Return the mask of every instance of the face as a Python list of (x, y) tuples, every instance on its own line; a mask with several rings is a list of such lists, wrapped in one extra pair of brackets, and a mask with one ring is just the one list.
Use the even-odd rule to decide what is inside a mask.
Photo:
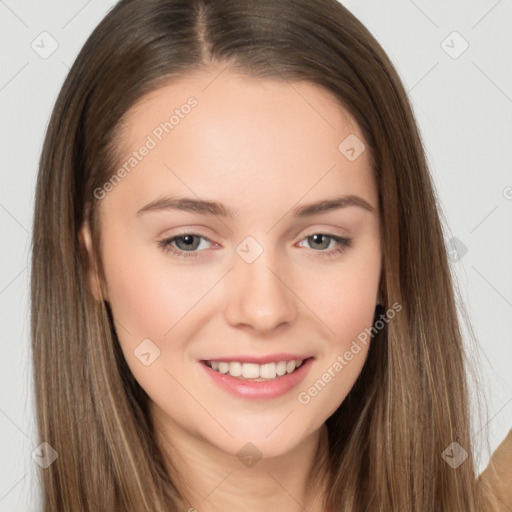
[[(365, 362), (369, 344), (354, 349), (354, 339), (372, 325), (381, 270), (377, 189), (372, 175), (369, 150), (362, 150), (363, 137), (357, 126), (328, 93), (316, 85), (247, 78), (227, 72), (202, 72), (175, 82), (146, 97), (132, 109), (126, 119), (123, 145), (125, 169), (94, 194), (99, 198), (101, 241), (98, 251), (105, 271), (104, 298), (109, 301), (122, 350), (133, 375), (150, 397), (151, 411), (162, 429), (204, 441), (211, 447), (233, 455), (251, 441), (264, 456), (272, 457), (289, 451), (315, 432), (346, 398)], [(91, 249), (88, 227), (82, 233)], [(332, 204), (327, 202), (350, 196), (354, 198)], [(94, 294), (101, 293), (91, 278)], [(214, 360), (215, 371), (204, 362)], [(306, 206), (323, 202), (324, 208)]]

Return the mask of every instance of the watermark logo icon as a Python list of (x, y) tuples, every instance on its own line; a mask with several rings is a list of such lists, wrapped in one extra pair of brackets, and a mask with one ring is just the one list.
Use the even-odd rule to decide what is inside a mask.
[(452, 237), (446, 245), (446, 249), (449, 261), (455, 263), (461, 260), (465, 255), (468, 251), (467, 246), (460, 241), (457, 237)]
[(134, 355), (146, 366), (151, 365), (160, 355), (160, 349), (149, 339), (144, 339), (133, 351)]
[(44, 469), (47, 469), (58, 457), (56, 450), (49, 444), (47, 442), (43, 442), (36, 447), (31, 453), (31, 457), (38, 465)]
[(252, 236), (248, 236), (237, 246), (236, 251), (239, 256), (245, 261), (250, 264), (254, 262), (263, 252), (263, 248)]
[(460, 466), (468, 457), (468, 453), (460, 444), (456, 442), (452, 442), (442, 453), (442, 457), (445, 461), (448, 464), (454, 469)]
[(354, 161), (365, 151), (366, 147), (364, 143), (354, 134), (350, 134), (339, 144), (338, 148), (341, 153), (350, 161)]
[(469, 44), (465, 38), (457, 31), (452, 31), (441, 43), (441, 48), (453, 59), (457, 59), (469, 48)]
[(45, 59), (49, 58), (57, 49), (59, 45), (57, 41), (46, 31), (42, 31), (31, 43), (31, 47), (34, 52), (38, 54), (40, 58)]
[(237, 456), (242, 463), (249, 468), (251, 468), (262, 458), (262, 454), (258, 448), (252, 443), (248, 442), (237, 452)]

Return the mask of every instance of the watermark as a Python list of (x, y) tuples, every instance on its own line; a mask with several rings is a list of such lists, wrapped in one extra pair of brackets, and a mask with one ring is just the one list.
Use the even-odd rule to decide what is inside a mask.
[(262, 454), (260, 450), (252, 443), (248, 441), (237, 453), (237, 457), (243, 464), (249, 468), (251, 468), (262, 458)]
[(446, 244), (446, 249), (448, 258), (450, 262), (454, 263), (458, 262), (466, 255), (468, 251), (468, 247), (459, 239), (456, 237), (452, 237)]
[(46, 469), (58, 458), (58, 454), (54, 448), (47, 442), (43, 442), (34, 449), (31, 453), (31, 457), (41, 468)]
[(512, 200), (512, 186), (508, 186), (503, 189), (503, 194), (504, 198), (508, 200)]
[(469, 48), (469, 44), (467, 40), (457, 31), (453, 31), (442, 41), (440, 45), (443, 50), (453, 59), (457, 59)]
[(349, 363), (362, 349), (357, 340), (365, 346), (367, 346), (369, 340), (375, 336), (379, 331), (383, 329), (386, 324), (396, 316), (396, 313), (402, 311), (402, 305), (396, 302), (385, 313), (380, 315), (379, 319), (375, 321), (371, 328), (366, 328), (353, 340), (349, 349), (345, 351), (343, 355), (338, 355), (336, 360), (322, 375), (314, 384), (305, 391), (301, 391), (297, 397), (299, 403), (306, 405), (325, 388), (327, 384), (341, 372)]
[(445, 461), (449, 465), (454, 469), (458, 468), (468, 457), (468, 453), (460, 444), (456, 442), (452, 442), (443, 452), (441, 456)]
[(365, 151), (366, 147), (362, 140), (354, 134), (350, 134), (339, 144), (338, 149), (350, 162), (354, 161)]
[(41, 59), (47, 59), (58, 49), (59, 45), (58, 41), (49, 33), (46, 31), (42, 31), (31, 43), (31, 47), (34, 52), (38, 54)]
[(95, 188), (93, 192), (94, 197), (99, 200), (103, 199), (107, 193), (113, 190), (120, 182), (124, 178), (164, 139), (165, 135), (169, 134), (193, 109), (199, 104), (195, 97), (189, 97), (186, 103), (175, 109), (173, 114), (166, 120), (160, 123), (152, 130), (151, 134), (148, 134), (144, 142), (123, 164), (111, 177), (111, 178), (100, 187)]
[(152, 364), (161, 354), (159, 347), (148, 338), (146, 338), (135, 348), (133, 352), (135, 356), (144, 366), (148, 366)]
[(250, 264), (254, 262), (263, 252), (263, 247), (251, 236), (247, 236), (236, 248), (236, 253), (246, 262)]

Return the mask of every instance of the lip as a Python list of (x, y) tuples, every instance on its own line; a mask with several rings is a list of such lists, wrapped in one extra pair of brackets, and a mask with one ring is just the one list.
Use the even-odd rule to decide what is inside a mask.
[(252, 363), (261, 365), (273, 362), (297, 360), (303, 361), (313, 356), (308, 355), (304, 355), (285, 353), (278, 353), (276, 354), (271, 354), (264, 356), (236, 356), (222, 357), (207, 359), (202, 360), (202, 362), (206, 361), (225, 362), (231, 362)]
[[(242, 380), (234, 377), (228, 374), (222, 374), (207, 366), (204, 361), (199, 361), (200, 368), (203, 368), (209, 378), (220, 387), (232, 395), (241, 398), (253, 400), (268, 400), (278, 398), (288, 393), (302, 382), (309, 371), (315, 360), (313, 357), (306, 358), (302, 365), (290, 374), (286, 374), (273, 380), (259, 382)], [(224, 361), (229, 362), (225, 358), (218, 361)], [(240, 359), (235, 359), (231, 358), (231, 360), (240, 361)], [(299, 361), (302, 358), (298, 357)], [(272, 359), (273, 362), (277, 359)]]

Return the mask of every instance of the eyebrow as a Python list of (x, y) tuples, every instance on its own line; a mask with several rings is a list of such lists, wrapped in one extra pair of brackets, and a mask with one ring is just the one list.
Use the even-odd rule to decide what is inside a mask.
[[(237, 217), (237, 212), (219, 202), (182, 197), (165, 197), (152, 201), (137, 211), (136, 215), (139, 216), (145, 213), (173, 209), (202, 214), (233, 218)], [(320, 201), (300, 206), (292, 210), (292, 216), (301, 218), (348, 207), (358, 207), (376, 214), (375, 208), (365, 200), (358, 196), (352, 195), (348, 195)]]

